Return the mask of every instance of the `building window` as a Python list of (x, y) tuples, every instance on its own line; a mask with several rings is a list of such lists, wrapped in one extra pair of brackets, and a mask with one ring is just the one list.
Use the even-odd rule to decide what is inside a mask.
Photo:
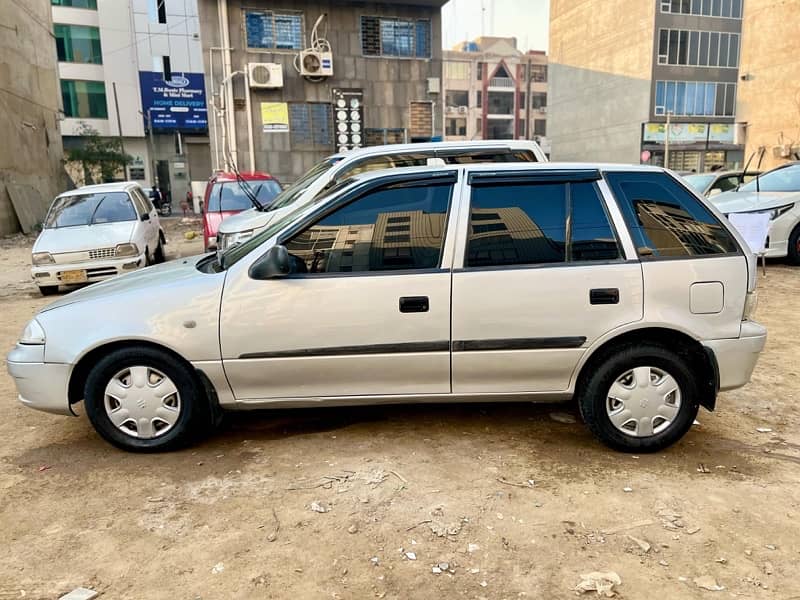
[(167, 23), (166, 6), (166, 0), (148, 0), (148, 14), (151, 22), (165, 24)]
[(483, 122), (482, 118), (477, 118), (476, 121), (476, 136), (480, 136), (482, 133), (482, 126)]
[(620, 258), (619, 247), (596, 185), (592, 183), (521, 183), (497, 185), (487, 182), (473, 186), (470, 215), (471, 225), (467, 246), (466, 267), (477, 267), (559, 263), (578, 261), (613, 260)]
[(97, 0), (51, 0), (51, 5), (55, 6), (59, 6), (79, 8), (89, 9), (93, 10), (97, 10)]
[(431, 58), (431, 20), (423, 19), (416, 20), (367, 16), (361, 16), (361, 42), (363, 55), (411, 58)]
[[(739, 34), (729, 33), (668, 30), (661, 30), (659, 45), (658, 64), (681, 65), (709, 67), (737, 68), (739, 57)], [(669, 37), (669, 53), (665, 49), (665, 41)]]
[(541, 136), (546, 136), (546, 119), (534, 119), (534, 135)]
[(518, 108), (523, 110), (526, 106), (526, 92), (520, 91), (522, 92), (519, 92), (518, 104)]
[(444, 76), (445, 80), (468, 80), (470, 76), (469, 73), (469, 63), (465, 62), (445, 62), (443, 66), (444, 68)]
[(544, 108), (547, 106), (547, 93), (541, 92), (533, 92), (531, 95), (531, 108), (536, 110)]
[[(441, 184), (422, 187), (395, 187), (378, 189), (329, 214), (284, 244), (304, 273), (322, 273), (380, 271), (403, 269), (432, 269), (439, 265), (447, 212), (453, 184)], [(408, 222), (406, 234), (387, 234), (388, 223)], [(355, 239), (345, 239), (353, 229), (359, 231)]]
[(59, 62), (66, 62), (96, 64), (102, 64), (102, 58), (99, 29), (95, 27), (59, 24), (54, 24), (54, 33), (56, 40), (57, 54)]
[(485, 139), (495, 140), (508, 139), (514, 139), (513, 119), (505, 119), (487, 119), (486, 124), (486, 134)]
[(61, 88), (64, 111), (67, 118), (89, 118), (108, 119), (105, 86), (103, 82), (97, 81), (71, 80), (61, 79)]
[(526, 122), (523, 118), (518, 121), (518, 137), (524, 140), (527, 136), (526, 127)]
[(245, 10), (245, 23), (248, 48), (263, 49), (292, 50), (300, 50), (304, 48), (303, 31), (303, 21), (301, 13), (280, 13), (268, 11)]
[(488, 114), (507, 115), (513, 115), (514, 111), (514, 94), (507, 92), (488, 92)]
[(476, 107), (481, 108), (482, 106), (482, 91), (478, 90), (477, 92), (476, 90)]
[(530, 75), (533, 82), (547, 82), (547, 65), (531, 64), (530, 69)]
[(483, 77), (483, 73), (485, 68), (485, 63), (481, 62), (477, 62), (476, 76), (476, 80), (481, 81), (482, 81)]
[(655, 115), (662, 116), (668, 113), (678, 116), (734, 116), (736, 97), (736, 84), (720, 82), (657, 81), (655, 97)]
[(445, 103), (447, 107), (452, 107), (469, 106), (468, 91), (450, 90), (445, 92)]
[(446, 126), (446, 135), (451, 136), (467, 136), (467, 123), (466, 118), (448, 118)]
[(328, 150), (333, 144), (332, 111), (331, 103), (289, 103), (290, 136), (292, 149), (311, 149)]
[(742, 0), (660, 0), (661, 11), (665, 13), (684, 14), (742, 19)]

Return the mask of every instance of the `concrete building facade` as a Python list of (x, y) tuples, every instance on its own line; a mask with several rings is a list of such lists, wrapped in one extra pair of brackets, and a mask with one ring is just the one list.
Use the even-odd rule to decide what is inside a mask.
[(213, 105), (210, 130), (213, 167), (223, 169), (235, 164), (242, 170), (256, 169), (269, 172), (285, 184), (294, 181), (324, 157), (341, 150), (370, 145), (438, 139), (442, 136), (441, 93), (441, 7), (446, 0), (420, 0), (368, 2), (325, 0), (278, 0), (268, 3), (246, 3), (230, 0), (199, 0), (199, 10), (208, 93)]
[(740, 76), (736, 118), (746, 123), (747, 140), (746, 157), (756, 154), (752, 164), (757, 165), (760, 159), (762, 169), (772, 168), (788, 161), (800, 159), (800, 64), (800, 56), (797, 51), (796, 29), (800, 7), (797, 2), (789, 0), (747, 0), (743, 24)]
[(549, 126), (554, 160), (600, 160), (663, 165), (669, 138), (669, 167), (681, 171), (701, 171), (744, 163), (743, 128), (735, 123), (742, 27), (743, 0), (593, 0), (577, 4), (568, 0), (551, 1)]
[[(0, 126), (4, 139), (0, 147), (0, 236), (22, 231), (29, 232), (34, 224), (41, 221), (50, 202), (56, 194), (67, 189), (68, 179), (64, 171), (62, 143), (58, 123), (60, 106), (59, 101), (56, 56), (53, 39), (49, 0), (4, 0), (0, 5), (0, 119)], [(15, 203), (22, 213), (18, 215)]]
[(84, 128), (88, 126), (104, 137), (122, 138), (124, 150), (134, 161), (118, 178), (135, 180), (144, 186), (155, 184), (183, 195), (191, 179), (205, 180), (210, 176), (205, 89), (196, 0), (124, 0), (111, 2), (94, 0), (51, 0), (64, 118), (61, 125), (65, 148), (79, 146)]
[(545, 153), (549, 155), (549, 144), (547, 136), (547, 55), (541, 51), (520, 52), (515, 38), (480, 37), (473, 41), (461, 43), (443, 54), (444, 91), (442, 100), (446, 140), (501, 139), (533, 139), (540, 143)]

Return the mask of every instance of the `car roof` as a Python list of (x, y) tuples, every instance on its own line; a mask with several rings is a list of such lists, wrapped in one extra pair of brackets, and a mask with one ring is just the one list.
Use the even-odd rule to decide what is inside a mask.
[(536, 142), (529, 140), (475, 140), (471, 141), (426, 142), (403, 144), (394, 144), (364, 147), (332, 155), (326, 159), (348, 159), (367, 156), (391, 154), (404, 154), (414, 152), (484, 149), (501, 148), (508, 148), (514, 150), (534, 150), (542, 153), (541, 148)]
[(85, 186), (71, 190), (65, 191), (58, 195), (58, 197), (63, 197), (93, 193), (130, 191), (132, 189), (140, 187), (138, 183), (133, 181), (125, 181), (121, 182), (115, 182)]

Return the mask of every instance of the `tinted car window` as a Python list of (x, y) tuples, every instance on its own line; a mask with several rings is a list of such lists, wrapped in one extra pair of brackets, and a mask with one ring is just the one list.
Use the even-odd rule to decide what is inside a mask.
[(54, 202), (45, 220), (44, 228), (54, 228), (137, 220), (138, 218), (131, 199), (126, 192), (109, 192), (105, 193), (92, 193), (59, 197)]
[[(618, 245), (596, 187), (593, 183), (554, 183), (540, 184), (527, 182), (518, 184), (484, 185), (473, 188), (467, 249), (466, 266), (471, 267), (528, 264), (559, 263), (567, 261), (611, 260), (619, 257)], [(571, 206), (571, 218), (566, 219)]]
[[(219, 182), (214, 184), (209, 199), (208, 211), (240, 211), (254, 207), (242, 186), (246, 185), (235, 181), (223, 183)], [(247, 183), (261, 205), (269, 205), (281, 191), (280, 185), (274, 180), (251, 180)]]
[(757, 185), (755, 179), (740, 188), (739, 191), (753, 192), (753, 191), (784, 192), (795, 192), (800, 191), (800, 164), (796, 164), (784, 167), (780, 167), (759, 176)]
[(425, 186), (393, 186), (373, 191), (324, 217), (284, 244), (295, 259), (296, 271), (311, 273), (333, 273), (436, 268), (439, 264), (452, 185), (442, 184)]
[(640, 172), (608, 172), (605, 176), (619, 203), (640, 257), (667, 257), (723, 254), (739, 251), (736, 242), (705, 206), (671, 177), (662, 173)]

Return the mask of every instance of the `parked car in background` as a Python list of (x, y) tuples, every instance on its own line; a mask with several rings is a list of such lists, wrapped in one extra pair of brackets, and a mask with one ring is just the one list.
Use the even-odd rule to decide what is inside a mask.
[(413, 166), (478, 163), (483, 162), (547, 162), (547, 158), (537, 143), (532, 141), (471, 141), (467, 142), (438, 142), (373, 146), (333, 155), (320, 162), (282, 192), (271, 205), (262, 209), (250, 209), (225, 220), (220, 226), (218, 236), (218, 249), (223, 250), (249, 239), (298, 205), (304, 205), (320, 197), (334, 185), (362, 172)]
[(56, 294), (59, 286), (96, 282), (155, 263), (163, 262), (166, 239), (154, 206), (135, 182), (121, 182), (87, 186), (61, 194), (53, 202), (45, 218), (42, 231), (35, 242), (32, 251), (32, 276), (43, 295)]
[[(268, 208), (281, 190), (279, 182), (269, 174), (261, 172), (240, 172), (241, 182), (235, 173), (224, 173), (216, 173), (209, 181), (206, 187), (203, 203), (203, 235), (204, 247), (206, 251), (217, 249), (217, 234), (220, 223), (226, 218), (257, 206)], [(254, 198), (248, 196), (248, 185)]]
[(717, 172), (699, 173), (695, 173), (684, 176), (684, 178), (693, 189), (702, 195), (709, 197), (720, 193), (735, 190), (739, 185), (750, 182), (760, 172), (726, 171), (715, 171)]
[[(398, 169), (356, 175), (315, 204), (299, 206), (253, 238), (222, 253), (175, 261), (80, 291), (41, 310), (26, 327), (6, 362), (25, 406), (67, 415), (81, 399), (94, 428), (109, 442), (130, 451), (157, 451), (183, 445), (213, 425), (221, 410), (424, 402), (505, 401), (567, 401), (574, 397), (591, 432), (611, 448), (639, 453), (659, 450), (679, 440), (691, 427), (700, 405), (713, 411), (718, 393), (748, 383), (767, 331), (753, 320), (756, 261), (730, 223), (670, 173), (655, 167), (614, 165), (484, 164)], [(96, 316), (112, 312), (115, 318), (97, 321)]]
[(726, 215), (737, 213), (769, 213), (771, 220), (765, 255), (769, 257), (787, 257), (794, 265), (800, 265), (800, 163), (789, 163), (762, 174), (735, 190), (711, 197), (711, 200), (718, 209)]

